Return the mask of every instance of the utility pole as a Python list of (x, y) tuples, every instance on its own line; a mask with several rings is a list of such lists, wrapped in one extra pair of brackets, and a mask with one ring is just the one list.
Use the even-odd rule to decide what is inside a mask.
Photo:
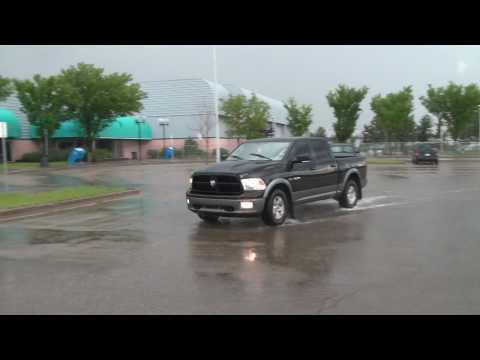
[(135, 121), (138, 127), (138, 143), (139, 149), (138, 160), (141, 161), (142, 159), (142, 153), (141, 146), (142, 142), (141, 133), (141, 127), (145, 122), (145, 120), (143, 116), (141, 116), (137, 119), (135, 119)]
[(218, 104), (217, 81), (217, 74), (216, 51), (216, 47), (217, 46), (213, 45), (213, 60), (214, 82), (214, 113), (216, 125), (216, 161), (220, 163), (220, 134), (219, 125)]
[(480, 105), (478, 105), (478, 141), (477, 139), (478, 144), (476, 144), (480, 146)]
[(0, 136), (2, 144), (3, 166), (4, 175), (6, 175), (8, 171), (7, 164), (7, 153), (6, 140), (8, 136), (7, 131), (8, 133), (7, 123), (5, 122), (0, 122)]

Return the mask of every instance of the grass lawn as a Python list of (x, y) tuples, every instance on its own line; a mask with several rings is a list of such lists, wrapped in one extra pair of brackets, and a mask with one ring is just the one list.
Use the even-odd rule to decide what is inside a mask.
[(110, 194), (126, 190), (125, 188), (119, 187), (114, 187), (99, 185), (83, 185), (79, 186), (65, 187), (57, 190), (38, 192), (22, 192), (0, 193), (0, 210), (12, 209), (13, 208), (41, 205), (64, 201), (70, 200), (87, 198), (97, 196)]
[(367, 161), (368, 164), (390, 165), (405, 164), (405, 160), (396, 159), (380, 158), (368, 158)]
[[(14, 170), (33, 169), (40, 169), (40, 164), (37, 162), (16, 162), (14, 163), (9, 163), (8, 166), (8, 170)], [(60, 161), (58, 162), (49, 162), (49, 167), (60, 167), (65, 166), (68, 164), (66, 162)], [(0, 164), (0, 170), (3, 169), (3, 164)]]

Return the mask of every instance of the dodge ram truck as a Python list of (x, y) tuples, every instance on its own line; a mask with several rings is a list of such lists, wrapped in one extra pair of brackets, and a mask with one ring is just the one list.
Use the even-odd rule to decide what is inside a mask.
[(336, 199), (341, 207), (353, 208), (362, 197), (362, 191), (367, 183), (367, 168), (366, 159), (357, 153), (347, 157), (335, 157), (327, 140), (323, 138), (292, 137), (294, 138), (273, 138), (250, 140), (239, 145), (222, 161), (192, 174), (189, 188), (186, 193), (187, 208), (206, 222), (216, 222), (219, 217), (239, 217), (260, 216), (267, 225), (273, 226), (282, 224), (288, 216), (294, 217), (295, 206), (309, 202), (327, 199)]

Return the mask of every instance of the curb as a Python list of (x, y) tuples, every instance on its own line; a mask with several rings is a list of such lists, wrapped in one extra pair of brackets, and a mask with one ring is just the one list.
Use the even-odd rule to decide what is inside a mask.
[(0, 211), (0, 223), (15, 220), (52, 214), (69, 210), (97, 205), (103, 203), (108, 202), (127, 197), (140, 194), (142, 192), (137, 189), (131, 189), (125, 191), (109, 194), (86, 198), (70, 200), (42, 205), (18, 208)]

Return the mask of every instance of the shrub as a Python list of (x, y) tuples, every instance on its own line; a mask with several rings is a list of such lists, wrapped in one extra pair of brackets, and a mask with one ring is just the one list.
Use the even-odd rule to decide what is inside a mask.
[[(70, 152), (69, 150), (50, 150), (48, 156), (49, 161), (67, 161), (68, 156)], [(17, 161), (21, 162), (40, 162), (42, 156), (42, 152), (31, 152), (33, 153), (28, 153), (24, 154), (20, 160)]]
[(112, 159), (113, 157), (112, 151), (111, 151), (107, 149), (96, 149), (91, 152), (91, 161), (94, 162), (102, 161)]
[(49, 152), (49, 157), (48, 155), (49, 161), (67, 161), (70, 150), (53, 150)]
[(189, 138), (185, 140), (185, 141), (183, 150), (185, 158), (190, 157), (201, 156), (205, 154), (205, 151), (204, 151), (200, 149), (198, 144), (194, 139), (190, 138)]
[(183, 149), (178, 149), (177, 151), (177, 148), (174, 152), (174, 158), (178, 159), (182, 159), (185, 158), (185, 153)]
[(155, 149), (149, 149), (147, 152), (148, 157), (152, 159), (158, 159), (163, 158), (164, 150), (165, 149), (159, 149), (161, 150)]
[[(225, 158), (230, 154), (230, 150), (229, 152), (228, 150), (224, 148), (220, 148), (220, 152), (221, 158)], [(211, 153), (212, 156), (215, 157), (216, 157), (216, 149), (213, 149), (213, 151)]]

